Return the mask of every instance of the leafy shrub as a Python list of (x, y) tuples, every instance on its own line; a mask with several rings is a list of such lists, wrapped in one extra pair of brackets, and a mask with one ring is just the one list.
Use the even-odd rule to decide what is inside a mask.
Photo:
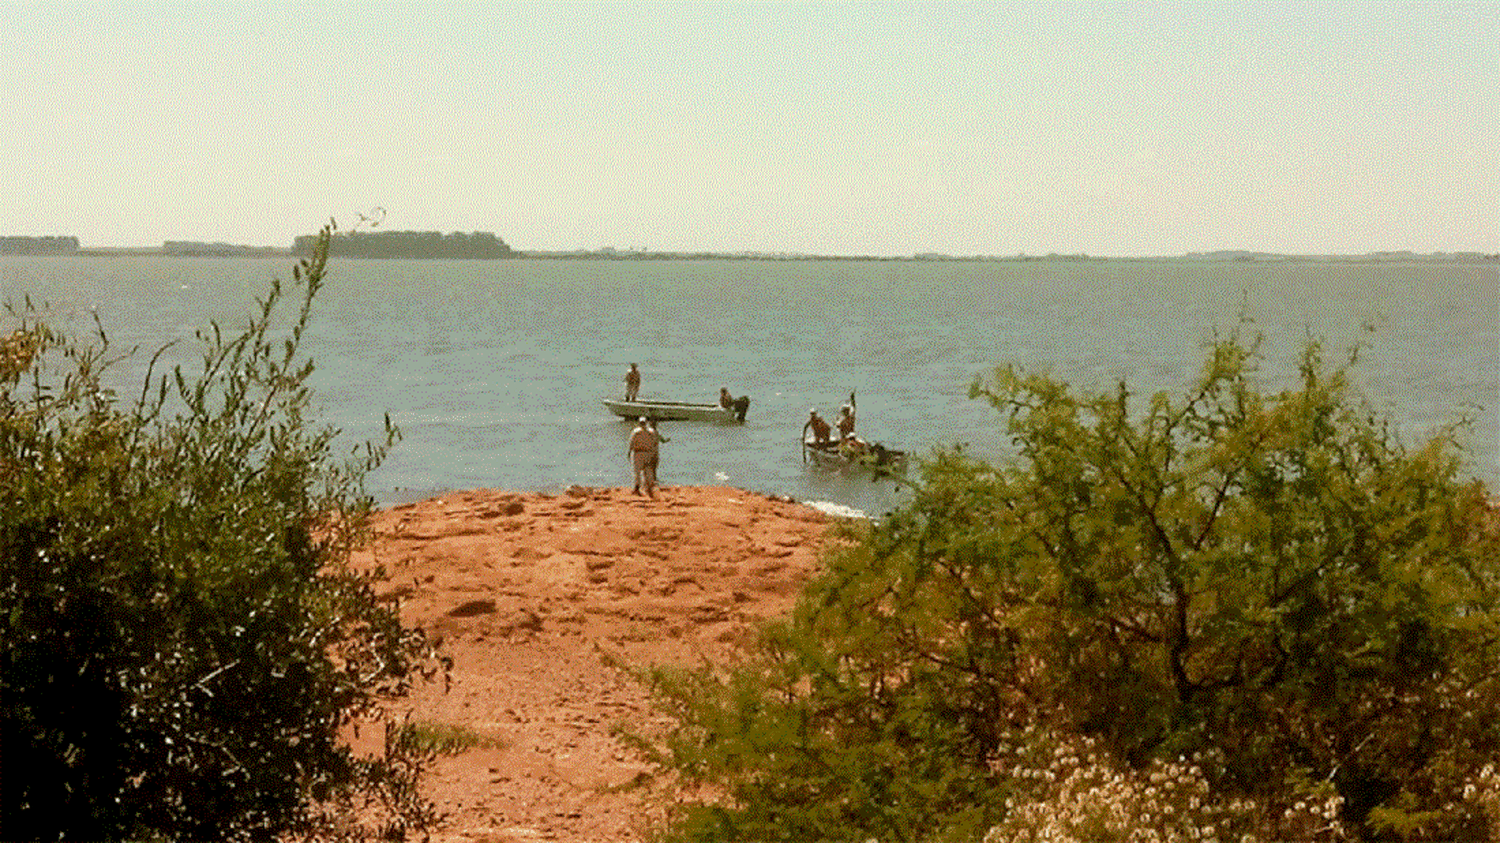
[(384, 757), (356, 757), (340, 739), (341, 729), (437, 666), (419, 631), (403, 628), (391, 605), (374, 600), (375, 574), (357, 574), (347, 566), (350, 549), (363, 539), (372, 503), (360, 485), (397, 435), (387, 419), (387, 440), (340, 459), (331, 452), (336, 431), (308, 419), (310, 361), (301, 359), (300, 342), (327, 265), (325, 246), (294, 269), (294, 314), (281, 325), (287, 297), (277, 282), (241, 334), (202, 331), (202, 370), (147, 377), (138, 399), (122, 402), (100, 377), (116, 362), (101, 329), (92, 345), (62, 337), (37, 320), (36, 310), (7, 308), (18, 324), (0, 344), (0, 706), (3, 710), (3, 839), (266, 839), (275, 835), (354, 835), (349, 813), (382, 802), (386, 835), (397, 837), (434, 819), (412, 786), (424, 757), (389, 733)]
[(1199, 799), (1209, 813), (1253, 805), (1258, 819), (1242, 833), (1274, 840), (1312, 805), (1337, 805), (1337, 834), (1485, 839), (1494, 822), (1480, 787), (1484, 765), (1500, 755), (1500, 548), (1483, 485), (1458, 481), (1453, 428), (1414, 451), (1406, 449), (1379, 418), (1350, 395), (1349, 364), (1329, 370), (1313, 342), (1301, 358), (1299, 388), (1268, 396), (1257, 391), (1257, 349), (1234, 336), (1216, 343), (1196, 385), (1179, 401), (1157, 393), (1140, 409), (1127, 386), (1086, 398), (1054, 379), (1002, 370), (972, 387), (1006, 416), (1016, 458), (996, 467), (949, 448), (927, 462), (912, 502), (831, 552), (788, 624), (768, 630), (748, 664), (730, 669), (654, 673), (651, 680), (678, 726), (654, 746), (657, 760), (705, 793), (676, 807), (670, 840), (975, 840), (1035, 796), (1022, 769), (1048, 769), (1057, 781), (1077, 772), (1028, 764), (1038, 746), (1086, 738), (1108, 768), (1145, 772), (1185, 757), (1203, 759), (1193, 775), (1211, 789)]

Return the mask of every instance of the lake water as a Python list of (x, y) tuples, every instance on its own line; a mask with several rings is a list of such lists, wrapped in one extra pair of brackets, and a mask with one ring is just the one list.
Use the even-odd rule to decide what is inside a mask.
[[(919, 454), (960, 441), (982, 456), (1002, 457), (1001, 418), (990, 406), (965, 397), (972, 378), (1004, 363), (1048, 371), (1076, 385), (1103, 388), (1124, 377), (1140, 392), (1179, 390), (1197, 374), (1206, 342), (1247, 316), (1264, 335), (1268, 386), (1288, 385), (1304, 338), (1323, 337), (1333, 361), (1355, 341), (1371, 342), (1355, 372), (1361, 393), (1392, 420), (1408, 445), (1461, 414), (1475, 418), (1467, 444), (1470, 473), (1500, 489), (1500, 299), (1496, 264), (1357, 262), (1207, 263), (1177, 261), (999, 262), (821, 261), (632, 261), (525, 259), (504, 261), (333, 261), (305, 348), (315, 358), (318, 409), (353, 442), (375, 437), (387, 412), (405, 436), (368, 485), (386, 503), (475, 486), (554, 492), (569, 485), (620, 486), (632, 481), (624, 450), (630, 425), (607, 413), (598, 399), (621, 393), (628, 363), (640, 364), (643, 398), (713, 401), (722, 385), (753, 400), (743, 427), (666, 422), (661, 474), (664, 485), (716, 483), (880, 513), (901, 495), (892, 484), (819, 473), (804, 467), (796, 442), (810, 406), (831, 417), (851, 391), (856, 392), (862, 436)], [(115, 347), (142, 346), (140, 357), (217, 319), (225, 328), (242, 324), (273, 275), (289, 280), (292, 260), (135, 257), (0, 257), (0, 298), (48, 300), (55, 325), (86, 333), (96, 312)]]

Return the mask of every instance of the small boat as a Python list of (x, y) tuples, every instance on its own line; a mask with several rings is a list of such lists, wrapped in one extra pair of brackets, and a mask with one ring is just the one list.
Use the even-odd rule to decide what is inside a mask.
[(825, 469), (844, 471), (871, 471), (878, 475), (904, 475), (908, 457), (904, 451), (889, 449), (879, 443), (869, 444), (863, 453), (853, 453), (836, 441), (819, 443), (804, 438), (802, 442), (803, 462)]
[(734, 407), (725, 407), (718, 404), (641, 400), (631, 401), (600, 399), (604, 406), (620, 417), (631, 420), (643, 417), (656, 421), (704, 421), (725, 424), (743, 422), (750, 400), (742, 397), (736, 401)]

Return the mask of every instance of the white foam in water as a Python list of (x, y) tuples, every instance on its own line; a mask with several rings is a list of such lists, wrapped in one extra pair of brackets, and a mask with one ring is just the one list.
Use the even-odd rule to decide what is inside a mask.
[(863, 519), (868, 517), (864, 511), (833, 502), (811, 500), (813, 501), (803, 501), (804, 504), (831, 516), (849, 518), (859, 518)]

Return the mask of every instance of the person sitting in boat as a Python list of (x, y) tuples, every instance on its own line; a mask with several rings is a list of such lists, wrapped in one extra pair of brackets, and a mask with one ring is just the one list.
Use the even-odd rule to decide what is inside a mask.
[(726, 387), (721, 387), (719, 398), (719, 402), (720, 406), (726, 409), (734, 409), (735, 402)]
[(624, 381), (626, 386), (625, 397), (625, 401), (630, 402), (635, 401), (638, 393), (641, 382), (641, 374), (638, 369), (636, 363), (631, 363), (629, 369), (624, 377)]
[(853, 406), (850, 404), (845, 404), (841, 407), (839, 417), (836, 422), (841, 438), (846, 438), (855, 432), (855, 415)]
[(808, 429), (812, 430), (813, 435), (812, 444), (826, 445), (831, 443), (832, 428), (827, 421), (819, 416), (816, 408), (810, 408), (809, 417), (802, 431), (803, 441), (809, 441), (807, 437)]

